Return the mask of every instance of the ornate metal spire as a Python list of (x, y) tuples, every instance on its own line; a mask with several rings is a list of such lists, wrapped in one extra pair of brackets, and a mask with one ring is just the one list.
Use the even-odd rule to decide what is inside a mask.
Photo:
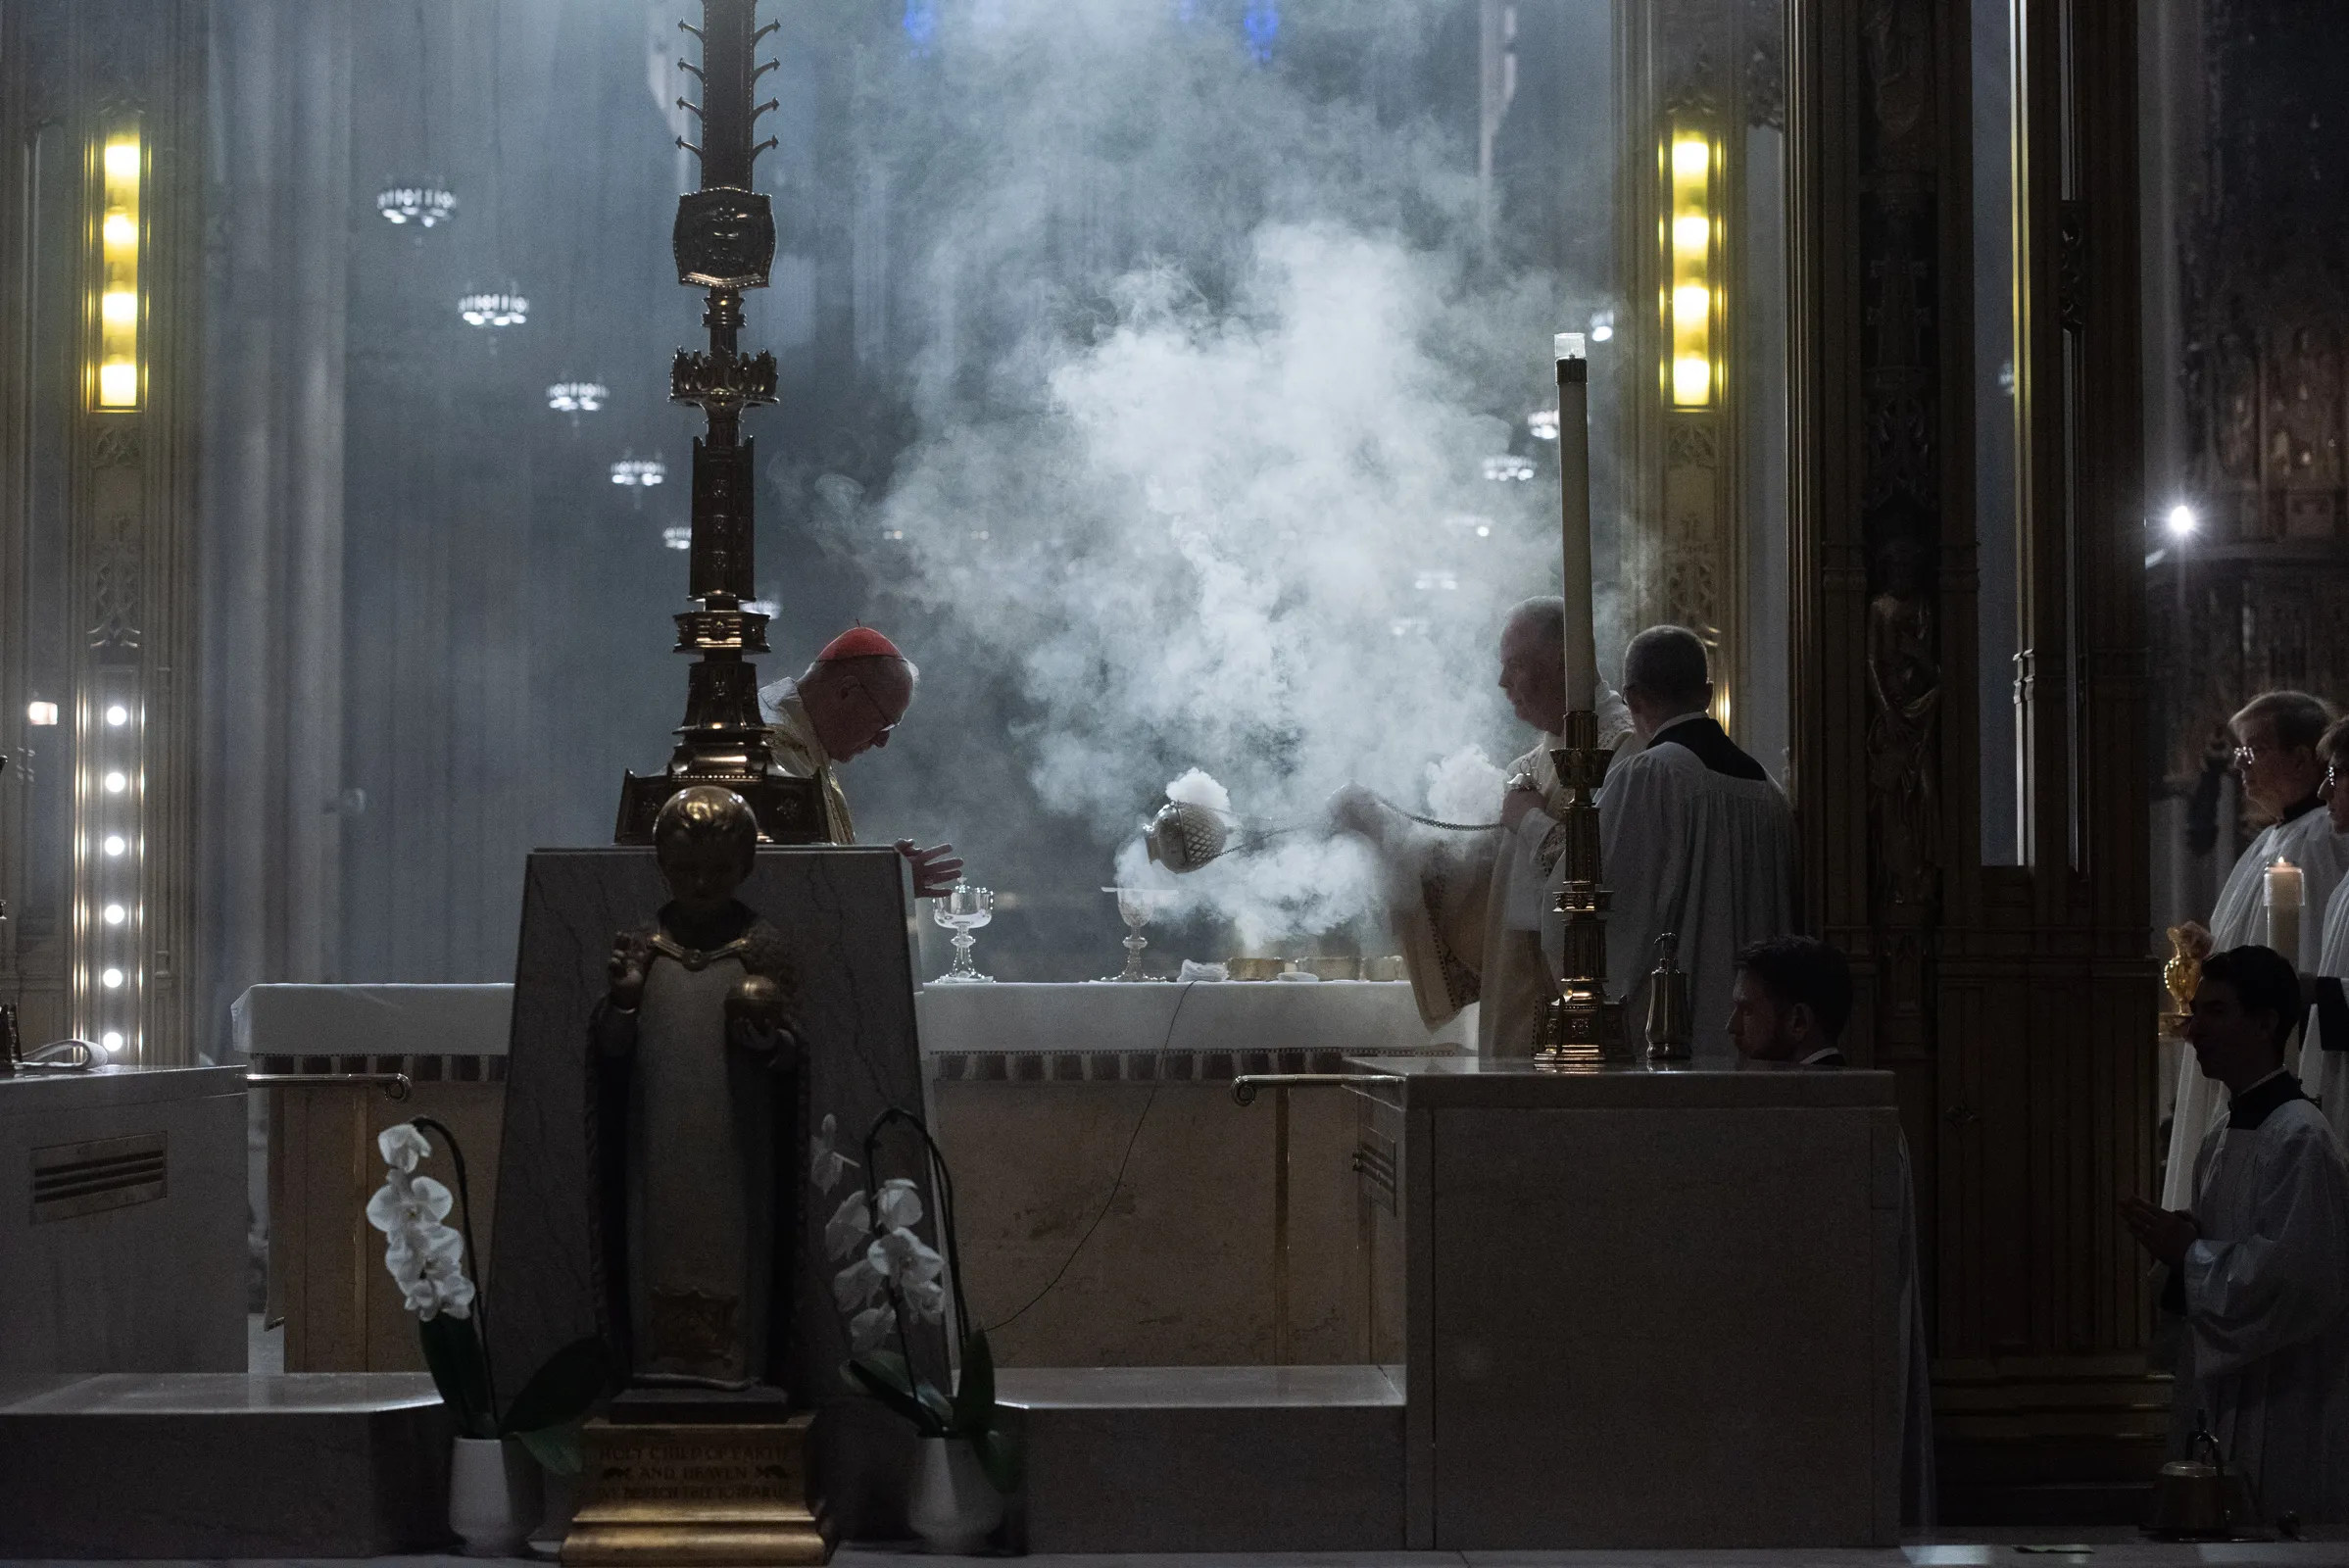
[(776, 244), (768, 197), (751, 189), (754, 160), (775, 141), (753, 144), (755, 122), (777, 101), (753, 104), (754, 85), (774, 64), (755, 64), (756, 45), (777, 24), (757, 25), (757, 0), (703, 0), (703, 25), (678, 24), (702, 43), (701, 64), (680, 63), (701, 86), (700, 104), (680, 96), (678, 104), (700, 118), (701, 144), (678, 140), (701, 161), (701, 188), (680, 198), (671, 239), (680, 284), (707, 290), (708, 349), (677, 352), (671, 370), (671, 399), (703, 409), (708, 428), (693, 444), (689, 594), (700, 606), (677, 615), (677, 652), (695, 654), (678, 743), (663, 774), (625, 779), (615, 840), (650, 843), (652, 820), (666, 798), (691, 784), (723, 784), (748, 800), (768, 842), (821, 842), (824, 818), (818, 782), (787, 777), (773, 758), (759, 710), (753, 655), (767, 653), (765, 614), (744, 608), (754, 597), (754, 444), (740, 432), (745, 410), (776, 401), (777, 368), (771, 352), (744, 355), (739, 344), (744, 291), (766, 286)]

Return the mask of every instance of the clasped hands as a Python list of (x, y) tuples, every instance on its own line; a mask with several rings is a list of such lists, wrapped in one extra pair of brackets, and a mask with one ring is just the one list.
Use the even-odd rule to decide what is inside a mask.
[(2175, 1268), (2181, 1265), (2187, 1251), (2200, 1235), (2198, 1223), (2190, 1212), (2166, 1210), (2142, 1198), (2130, 1197), (2122, 1200), (2118, 1205), (2121, 1217), (2140, 1245), (2157, 1259)]

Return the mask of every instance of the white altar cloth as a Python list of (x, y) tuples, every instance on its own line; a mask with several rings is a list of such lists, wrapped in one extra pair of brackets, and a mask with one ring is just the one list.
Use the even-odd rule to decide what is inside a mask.
[[(1307, 981), (1189, 982), (925, 985), (915, 998), (922, 1050), (940, 1079), (1141, 1077), (1132, 1061), (1093, 1062), (1090, 1057), (1147, 1055), (1182, 1063), (1227, 1054), (1307, 1056), (1441, 1052), (1458, 1041), (1457, 1019), (1431, 1041), (1405, 982)], [(1301, 1070), (1252, 1064), (1240, 1070)], [(1179, 1066), (1161, 1076), (1194, 1077)]]
[(503, 1055), (507, 1053), (513, 1006), (512, 984), (267, 984), (250, 987), (232, 1005), (233, 1042), (241, 1056), (316, 1056)]

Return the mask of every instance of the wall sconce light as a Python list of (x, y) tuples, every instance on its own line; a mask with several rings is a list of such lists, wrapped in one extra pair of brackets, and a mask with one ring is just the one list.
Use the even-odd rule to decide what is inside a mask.
[(141, 402), (143, 371), (140, 356), (143, 147), (138, 130), (134, 127), (110, 133), (97, 147), (97, 215), (98, 284), (94, 304), (96, 320), (93, 406), (106, 411), (134, 410)]
[(1718, 156), (1713, 142), (1700, 132), (1680, 126), (1671, 133), (1665, 148), (1669, 196), (1665, 234), (1668, 285), (1664, 306), (1668, 359), (1666, 370), (1671, 405), (1678, 410), (1712, 407), (1717, 376), (1713, 350), (1717, 294), (1711, 270), (1716, 222), (1713, 198), (1713, 174)]

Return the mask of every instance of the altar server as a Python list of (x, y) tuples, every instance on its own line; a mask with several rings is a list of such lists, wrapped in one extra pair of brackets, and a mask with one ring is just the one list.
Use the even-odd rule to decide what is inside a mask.
[(1714, 698), (1705, 650), (1696, 635), (1679, 626), (1657, 626), (1638, 634), (1625, 654), (1623, 694), (1643, 748), (1612, 767), (1599, 798), (1604, 881), (1613, 894), (1607, 923), (1609, 990), (1623, 1001), (1627, 1030), (1636, 1036), (1645, 1018), (1647, 980), (1661, 934), (1677, 933), (1682, 965), (1689, 972), (1695, 1020), (1694, 1056), (1719, 1061), (1733, 1058), (1727, 1024), (1738, 950), (1793, 929), (1794, 870), (1792, 814), (1786, 796), (1758, 762), (1735, 745), (1706, 710)]
[[(2344, 876), (2323, 907), (2317, 974), (2307, 977), (2308, 1000), (2316, 1008), (2316, 1019), (2306, 1028), (2299, 1071), (2302, 1082), (2318, 1102), (2338, 1138), (2349, 1144), (2349, 996), (2344, 996), (2344, 981), (2349, 981), (2349, 876)], [(2349, 718), (2329, 725), (2319, 742), (2319, 757), (2325, 767), (2320, 792), (2337, 842), (2349, 836)]]
[[(2284, 956), (2303, 972), (2319, 970), (2324, 924), (2321, 914), (2349, 867), (2349, 837), (2337, 832), (2318, 797), (2325, 770), (2316, 747), (2336, 714), (2327, 703), (2304, 693), (2275, 690), (2255, 698), (2230, 719), (2240, 788), (2254, 819), (2267, 824), (2238, 859), (2222, 888), (2208, 929), (2190, 923), (2184, 930), (2197, 954), (2264, 943), (2267, 935), (2262, 896), (2268, 866), (2281, 858), (2300, 868), (2305, 884), (2298, 952)], [(2179, 1209), (2188, 1205), (2193, 1155), (2219, 1111), (2217, 1092), (2188, 1056), (2178, 1066), (2162, 1203)]]
[(2206, 962), (2185, 1030), (2199, 1070), (2225, 1086), (2228, 1114), (2201, 1142), (2192, 1163), (2191, 1208), (2171, 1210), (2134, 1198), (2122, 1202), (2123, 1217), (2143, 1248), (2171, 1268), (2164, 1308), (2182, 1319), (2182, 1342), (2175, 1373), (2171, 1450), (2180, 1458), (2197, 1418), (2204, 1419), (2229, 1463), (2252, 1478), (2266, 1521), (2294, 1512), (2304, 1526), (2349, 1524), (2349, 1160), (2324, 1116), (2284, 1065), (2287, 1043), (2300, 1012), (2300, 989), (2291, 964), (2266, 948), (2244, 945)]
[[(1775, 1069), (1789, 1067), (1830, 1070), (1846, 1065), (1839, 1041), (1851, 1010), (1854, 991), (1848, 958), (1835, 947), (1810, 937), (1788, 936), (1760, 941), (1739, 951), (1728, 1029), (1742, 1060)], [(1902, 1300), (1898, 1307), (1905, 1381), (1902, 1449), (1902, 1523), (1916, 1528), (1933, 1523), (1935, 1490), (1931, 1409), (1931, 1379), (1919, 1278), (1913, 1185), (1905, 1137), (1898, 1141)]]
[(1749, 1061), (1786, 1062), (1817, 1068), (1838, 1068), (1847, 1064), (1839, 1041), (1852, 1006), (1853, 987), (1848, 959), (1838, 948), (1813, 938), (1786, 935), (1755, 943), (1737, 951), (1727, 1029), (1739, 1056)]
[[(789, 775), (819, 780), (823, 791), (828, 842), (854, 844), (854, 823), (835, 768), (871, 750), (884, 748), (914, 700), (919, 670), (887, 637), (872, 628), (856, 626), (828, 642), (801, 677), (776, 682), (759, 691), (773, 754)], [(896, 845), (912, 866), (917, 897), (942, 897), (959, 879), (963, 865), (949, 844), (921, 850), (908, 839)]]
[[(1433, 1031), (1475, 1003), (1480, 1055), (1528, 1056), (1554, 983), (1558, 945), (1547, 898), (1562, 845), (1547, 807), (1558, 783), (1550, 755), (1559, 745), (1564, 712), (1565, 601), (1549, 596), (1521, 602), (1505, 618), (1498, 645), (1498, 684), (1519, 719), (1541, 733), (1533, 748), (1510, 762), (1502, 797), (1494, 803), (1501, 829), (1474, 834), (1418, 832), (1359, 787), (1341, 790), (1330, 802), (1334, 826), (1366, 837), (1380, 852), (1390, 881), (1390, 912), (1423, 1020)], [(1595, 693), (1601, 747), (1637, 750), (1631, 718), (1620, 697), (1600, 682)]]

